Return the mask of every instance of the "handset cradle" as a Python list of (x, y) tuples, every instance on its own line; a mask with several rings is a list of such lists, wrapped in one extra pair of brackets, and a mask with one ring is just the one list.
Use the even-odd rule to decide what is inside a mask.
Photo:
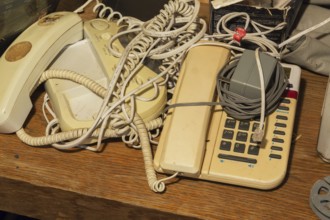
[(65, 46), (83, 39), (83, 30), (82, 21), (78, 14), (70, 12), (57, 12), (48, 15), (36, 22), (27, 29), (13, 42), (0, 59), (0, 124), (0, 133), (11, 133), (15, 132), (21, 128), (32, 107), (30, 95), (35, 88), (38, 81), (42, 73)]
[[(112, 79), (114, 70), (120, 59), (114, 56), (108, 49), (109, 39), (120, 31), (121, 27), (117, 25), (115, 21), (108, 21), (104, 19), (94, 19), (84, 22), (84, 40), (69, 46), (52, 64), (49, 69), (63, 69), (73, 71), (85, 76), (97, 82), (102, 86), (106, 87)], [(67, 131), (82, 128), (87, 128), (91, 127), (98, 112), (102, 104), (103, 99), (83, 86), (67, 80), (59, 79), (49, 79), (45, 84), (46, 91), (49, 96), (52, 107), (57, 118), (62, 131)], [(135, 103), (137, 112), (145, 122), (151, 121), (159, 116), (166, 103), (167, 97), (166, 86), (158, 86), (158, 93), (155, 98), (155, 88), (150, 84), (150, 86), (139, 91), (136, 95), (143, 99), (136, 99)], [(125, 94), (137, 88), (144, 83), (157, 76), (156, 72), (144, 65), (135, 75), (126, 86)], [(120, 52), (124, 51), (124, 47), (118, 39), (113, 42), (113, 46)], [(96, 139), (90, 139), (91, 143)], [(93, 105), (89, 104), (93, 101)]]

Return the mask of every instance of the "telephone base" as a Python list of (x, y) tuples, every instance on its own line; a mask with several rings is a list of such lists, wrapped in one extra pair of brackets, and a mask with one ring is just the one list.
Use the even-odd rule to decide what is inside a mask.
[[(158, 172), (172, 174), (177, 172), (182, 176), (206, 180), (210, 181), (266, 190), (272, 189), (280, 185), (283, 181), (285, 177), (290, 153), (291, 141), (293, 130), (300, 80), (301, 71), (299, 66), (283, 64), (285, 71), (289, 78), (290, 85), (285, 94), (277, 110), (268, 116), (265, 125), (265, 131), (264, 140), (260, 143), (253, 142), (252, 138), (252, 134), (257, 125), (258, 121), (248, 120), (237, 120), (230, 117), (223, 111), (221, 106), (217, 106), (212, 109), (208, 132), (204, 140), (206, 145), (205, 153), (201, 155), (202, 159), (202, 164), (200, 167), (200, 172), (195, 175), (175, 170), (170, 170), (162, 168), (162, 154), (166, 146), (162, 145), (158, 145), (154, 162), (154, 167)], [(161, 136), (167, 135), (165, 126)], [(174, 129), (170, 127), (167, 129)]]
[[(63, 69), (73, 71), (85, 76), (98, 83), (105, 88), (107, 88), (112, 77), (113, 72), (119, 60), (120, 59), (111, 55), (107, 49), (107, 44), (110, 36), (115, 35), (120, 28), (114, 23), (99, 19), (88, 21), (84, 23), (85, 39), (75, 44), (68, 47), (52, 64), (49, 69)], [(52, 107), (58, 119), (61, 130), (66, 131), (82, 128), (90, 128), (94, 121), (102, 104), (103, 99), (84, 87), (68, 80), (62, 79), (50, 79), (45, 84), (46, 91), (49, 96)], [(136, 96), (144, 98), (144, 100), (136, 100), (136, 111), (144, 121), (149, 121), (158, 117), (161, 113), (167, 101), (167, 92), (165, 86), (159, 86), (158, 96), (148, 101), (144, 101), (154, 96), (155, 93), (153, 85), (138, 92)], [(126, 94), (157, 75), (147, 67), (143, 66), (136, 74), (126, 87)], [(116, 48), (123, 51), (123, 47), (118, 40), (114, 42)]]
[[(102, 103), (103, 99), (84, 87), (68, 80), (60, 79), (51, 79), (46, 82), (46, 91), (50, 98), (52, 106), (58, 118), (61, 130), (66, 131), (81, 128), (90, 128)], [(109, 80), (98, 61), (93, 54), (92, 46), (86, 39), (67, 48), (55, 62), (51, 65), (50, 69), (62, 69), (74, 71), (95, 81), (106, 88), (108, 84)], [(154, 112), (149, 112), (150, 115), (158, 115), (159, 109), (162, 109), (165, 104), (164, 99), (158, 99), (158, 102), (154, 102)]]

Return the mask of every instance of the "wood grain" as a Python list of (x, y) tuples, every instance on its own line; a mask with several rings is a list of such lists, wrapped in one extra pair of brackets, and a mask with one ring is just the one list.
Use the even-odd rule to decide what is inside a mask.
[[(316, 147), (320, 121), (320, 114), (328, 78), (303, 70), (294, 134), (302, 136), (292, 146), (290, 162), (286, 179), (281, 186), (274, 190), (264, 191), (223, 184), (185, 178), (178, 179), (168, 186), (167, 191), (162, 194), (153, 193), (147, 185), (141, 151), (129, 148), (119, 141), (114, 140), (107, 143), (104, 151), (100, 153), (95, 153), (87, 151), (67, 152), (59, 151), (47, 146), (35, 148), (25, 145), (13, 134), (0, 134), (0, 210), (8, 211), (41, 219), (183, 219), (187, 218), (212, 219), (317, 219), (309, 206), (309, 196), (310, 190), (315, 181), (329, 175), (330, 164), (326, 164), (317, 156)], [(42, 115), (41, 108), (43, 88), (39, 88), (33, 95), (34, 108), (26, 124), (27, 131), (33, 135), (43, 135), (46, 124)]]
[[(277, 219), (279, 215), (289, 219), (317, 219), (309, 207), (309, 192), (315, 181), (328, 175), (329, 165), (321, 161), (316, 152), (317, 135), (320, 123), (320, 114), (327, 78), (304, 71), (302, 79), (298, 110), (296, 120), (295, 133), (302, 136), (292, 147), (290, 163), (286, 180), (279, 188), (269, 191), (263, 191), (222, 184), (183, 178), (168, 186), (166, 193), (158, 194), (151, 192), (147, 185), (141, 151), (128, 148), (120, 142), (109, 142), (102, 153), (95, 153), (87, 151), (70, 152), (62, 152), (49, 147), (35, 148), (22, 144), (15, 135), (0, 134), (0, 209), (39, 218), (74, 218), (79, 217), (75, 210), (86, 209), (98, 216), (97, 207), (105, 215), (115, 217), (119, 215), (126, 220), (133, 216), (123, 213), (130, 212), (135, 213), (136, 217), (152, 219), (156, 216), (164, 218), (173, 218), (172, 214), (203, 219), (235, 219), (239, 218), (248, 219)], [(34, 135), (42, 135), (45, 124), (40, 109), (43, 91), (41, 87), (34, 95), (36, 107), (27, 124), (27, 131)]]

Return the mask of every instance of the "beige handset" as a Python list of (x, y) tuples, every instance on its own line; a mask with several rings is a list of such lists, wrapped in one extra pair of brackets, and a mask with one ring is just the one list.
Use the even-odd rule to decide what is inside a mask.
[(27, 29), (13, 42), (0, 59), (0, 133), (10, 133), (15, 132), (21, 128), (32, 107), (30, 95), (35, 88), (39, 78), (43, 72), (64, 47), (82, 39), (83, 35), (81, 18), (77, 14), (70, 12), (57, 12), (44, 17), (32, 25)]
[[(205, 139), (207, 134), (211, 112), (211, 106), (194, 106), (192, 107), (180, 107), (169, 110), (169, 113), (166, 119), (154, 161), (156, 169), (171, 172), (180, 172), (187, 176), (198, 176), (202, 165), (205, 146)], [(218, 73), (227, 62), (231, 52), (226, 48), (211, 46), (198, 46), (193, 48), (189, 51), (181, 68), (178, 83), (176, 86), (172, 103), (207, 102), (213, 101), (216, 87), (216, 77)]]

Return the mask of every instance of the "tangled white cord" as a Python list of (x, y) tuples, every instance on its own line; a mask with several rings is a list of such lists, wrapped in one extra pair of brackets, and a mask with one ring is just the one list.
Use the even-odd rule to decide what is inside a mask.
[[(277, 25), (273, 27), (266, 26), (252, 20), (250, 18), (249, 14), (242, 12), (232, 12), (234, 13), (229, 13), (221, 17), (217, 23), (216, 28), (216, 32), (212, 35), (208, 35), (208, 37), (211, 37), (217, 40), (230, 45), (236, 45), (241, 46), (241, 42), (246, 42), (253, 45), (259, 47), (262, 51), (267, 53), (276, 58), (280, 58), (280, 54), (278, 51), (278, 45), (273, 41), (268, 39), (266, 35), (272, 32), (281, 30), (286, 27), (286, 23), (282, 22)], [(237, 18), (243, 19), (245, 22), (244, 27), (238, 27), (234, 30), (228, 29), (228, 23)], [(252, 31), (248, 32), (247, 31), (250, 27)]]
[[(24, 142), (30, 145), (35, 146), (51, 145), (57, 149), (66, 150), (74, 148), (82, 148), (98, 152), (101, 148), (101, 142), (104, 137), (111, 137), (126, 136), (130, 143), (140, 143), (142, 150), (145, 163), (146, 172), (148, 183), (151, 189), (156, 192), (161, 192), (165, 190), (165, 185), (163, 180), (157, 180), (155, 172), (152, 163), (152, 155), (149, 138), (150, 134), (148, 129), (158, 129), (163, 120), (159, 119), (155, 120), (150, 123), (146, 123), (141, 119), (137, 113), (134, 105), (134, 101), (138, 92), (146, 88), (153, 87), (155, 92), (154, 96), (151, 99), (156, 97), (158, 93), (158, 86), (165, 86), (170, 74), (176, 75), (178, 66), (184, 56), (183, 55), (187, 48), (202, 38), (206, 30), (206, 22), (197, 18), (200, 4), (198, 0), (174, 0), (165, 5), (158, 16), (151, 20), (139, 26), (133, 31), (137, 32), (137, 36), (127, 45), (120, 58), (108, 88), (104, 88), (91, 80), (85, 78), (71, 72), (50, 70), (45, 72), (39, 83), (41, 83), (50, 78), (57, 78), (68, 79), (84, 86), (103, 98), (103, 103), (93, 124), (90, 128), (57, 133), (59, 130), (56, 118), (48, 121), (50, 125), (47, 128), (47, 136), (43, 137), (31, 137), (22, 129), (17, 132), (18, 137)], [(144, 83), (130, 92), (126, 92), (126, 86), (133, 76), (137, 74), (147, 56), (153, 59), (164, 59), (160, 74)], [(84, 146), (85, 141), (90, 138), (98, 138), (98, 143), (96, 147)], [(106, 19), (114, 19), (115, 15), (119, 17), (121, 22), (127, 22), (121, 15), (112, 11), (109, 11), (111, 15)], [(83, 6), (76, 10), (77, 13), (81, 12), (91, 1), (87, 1)], [(105, 14), (108, 9), (102, 8), (101, 15)], [(101, 8), (95, 8), (96, 11)]]
[[(261, 89), (260, 88), (261, 96), (261, 100), (260, 121), (259, 126), (256, 130), (253, 136), (255, 141), (260, 141), (263, 139), (264, 131), (265, 107), (266, 103), (265, 96), (265, 92), (263, 74), (259, 57), (259, 50), (268, 54), (278, 59), (281, 57), (277, 44), (271, 40), (268, 39), (266, 35), (272, 32), (281, 30), (287, 26), (285, 22), (280, 23), (273, 27), (269, 27), (261, 24), (250, 19), (249, 13), (241, 12), (232, 12), (234, 13), (229, 13), (221, 17), (217, 23), (216, 28), (216, 34), (206, 36), (220, 41), (223, 46), (232, 49), (233, 56), (231, 60), (237, 60), (245, 49), (241, 47), (243, 42), (253, 47), (256, 47), (256, 58), (260, 81)], [(238, 18), (243, 19), (245, 22), (244, 27), (238, 27), (237, 26), (235, 30), (231, 30), (228, 25), (231, 21)], [(246, 31), (249, 29), (253, 30), (249, 32)], [(238, 51), (238, 55), (236, 52), (233, 51)]]

